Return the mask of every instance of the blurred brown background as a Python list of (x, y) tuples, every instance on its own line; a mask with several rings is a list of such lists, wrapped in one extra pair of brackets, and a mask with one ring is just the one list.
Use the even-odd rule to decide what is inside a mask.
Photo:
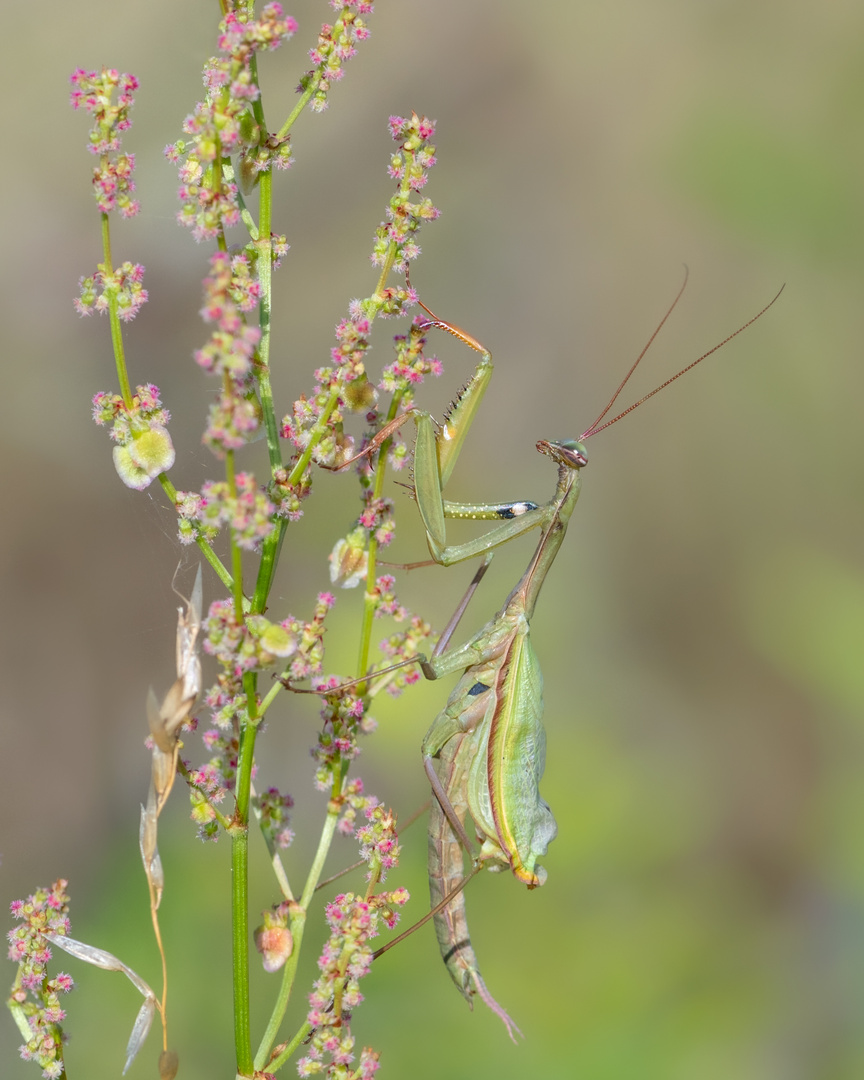
[[(473, 883), (467, 904), (485, 979), (528, 1036), (518, 1049), (481, 1005), (472, 1016), (445, 975), (429, 928), (375, 966), (353, 1025), (358, 1041), (382, 1050), (383, 1077), (576, 1077), (586, 1080), (839, 1080), (864, 1074), (864, 663), (861, 473), (864, 12), (856, 2), (605, 2), (404, 0), (373, 15), (372, 33), (321, 116), (305, 115), (295, 128), (295, 168), (278, 178), (275, 223), (293, 247), (277, 279), (274, 381), (280, 415), (326, 357), (348, 299), (372, 292), (371, 238), (389, 196), (387, 115), (415, 110), (437, 119), (439, 160), (427, 189), (443, 218), (424, 232), (414, 282), (435, 311), (467, 328), (495, 353), (496, 375), (451, 490), (453, 498), (548, 498), (554, 479), (534, 440), (578, 434), (592, 420), (664, 311), (689, 263), (691, 285), (647, 361), (634, 398), (744, 323), (786, 282), (785, 293), (765, 318), (682, 382), (593, 442), (581, 501), (534, 623), (545, 675), (550, 758), (543, 789), (561, 828), (546, 860), (549, 884), (532, 895), (502, 876)], [(2, 905), (61, 875), (71, 879), (73, 935), (114, 951), (157, 983), (137, 841), (138, 805), (148, 785), (143, 703), (148, 684), (163, 692), (173, 676), (174, 568), (193, 574), (159, 490), (134, 494), (118, 482), (105, 434), (89, 421), (89, 397), (115, 384), (106, 320), (79, 320), (71, 307), (77, 279), (99, 261), (98, 219), (90, 192), (84, 118), (68, 109), (68, 75), (77, 65), (134, 71), (142, 82), (126, 147), (137, 153), (141, 218), (114, 226), (115, 256), (144, 262), (151, 301), (125, 335), (133, 381), (156, 381), (174, 417), (177, 487), (197, 487), (215, 469), (198, 442), (209, 389), (190, 356), (205, 334), (197, 314), (207, 251), (174, 225), (176, 174), (160, 155), (201, 93), (200, 70), (214, 43), (217, 4), (49, 3), (7, 11), (2, 191), (3, 469), (2, 582)], [(162, 914), (172, 962), (172, 1032), (187, 1080), (231, 1075), (227, 844), (199, 845), (178, 788), (161, 833), (168, 883)], [(116, 1077), (138, 1000), (124, 979), (67, 963), (80, 988), (68, 1001), (72, 1076)], [(401, 712), (386, 706), (358, 769), (372, 790), (406, 816), (424, 797), (417, 746), (447, 688), (428, 686)], [(356, 512), (352, 482), (338, 478), (291, 536), (271, 610), (303, 615), (326, 581), (326, 554)], [(294, 791), (299, 840), (287, 861), (299, 877), (323, 803), (308, 779), (315, 710), (291, 706), (275, 717), (263, 744), (262, 779)], [(296, 40), (261, 64), (269, 121), (278, 127), (327, 7), (302, 0)], [(401, 594), (443, 623), (468, 570), (413, 575)], [(500, 604), (532, 550), (527, 540), (500, 554), (475, 606), (476, 626)], [(474, 362), (454, 341), (440, 341), (446, 372), (422, 400), (439, 414)], [(359, 594), (340, 593), (331, 667), (351, 668)], [(410, 837), (398, 877), (425, 904), (423, 827)], [(17, 1030), (0, 1018), (2, 1074), (36, 1077), (16, 1056)], [(424, 543), (402, 495), (404, 528), (394, 558), (419, 558)], [(299, 1017), (320, 938), (315, 924), (295, 1009)], [(388, 363), (391, 324), (381, 325), (370, 367)], [(254, 882), (255, 911), (276, 897), (263, 868)], [(256, 978), (257, 1034), (275, 982)], [(130, 1077), (152, 1076), (155, 1036)], [(333, 855), (333, 869), (354, 858), (347, 842)]]

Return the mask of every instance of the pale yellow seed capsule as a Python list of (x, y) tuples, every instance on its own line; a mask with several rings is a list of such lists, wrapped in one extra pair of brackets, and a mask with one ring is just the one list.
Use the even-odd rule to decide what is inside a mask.
[(125, 485), (136, 490), (142, 490), (148, 486), (154, 478), (171, 467), (175, 460), (175, 451), (168, 431), (163, 427), (157, 425), (133, 439), (128, 445), (114, 447), (113, 460), (118, 474)]

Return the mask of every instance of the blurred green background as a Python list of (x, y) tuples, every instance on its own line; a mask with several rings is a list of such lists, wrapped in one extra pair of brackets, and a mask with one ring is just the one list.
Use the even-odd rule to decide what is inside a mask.
[[(676, 293), (686, 261), (692, 281), (632, 393), (644, 392), (747, 320), (786, 282), (785, 293), (767, 316), (689, 377), (592, 443), (582, 498), (535, 619), (535, 643), (545, 670), (549, 761), (543, 789), (560, 822), (545, 888), (529, 894), (511, 878), (486, 875), (470, 886), (469, 918), (486, 981), (527, 1035), (517, 1048), (482, 1004), (471, 1014), (445, 974), (429, 927), (375, 965), (353, 1025), (358, 1042), (378, 1048), (385, 1077), (578, 1077), (582, 1080), (843, 1080), (864, 1075), (864, 588), (861, 425), (864, 264), (864, 9), (857, 3), (608, 0), (604, 3), (407, 0), (378, 8), (369, 40), (333, 92), (330, 111), (295, 126), (295, 168), (278, 178), (275, 226), (293, 246), (276, 286), (274, 385), (281, 414), (324, 362), (348, 300), (372, 292), (371, 239), (389, 196), (387, 115), (415, 110), (437, 119), (439, 160), (427, 190), (443, 217), (424, 231), (414, 282), (435, 311), (468, 329), (494, 352), (497, 373), (451, 488), (453, 498), (548, 498), (554, 479), (534, 440), (579, 434), (596, 414)], [(76, 283), (100, 258), (83, 118), (68, 109), (68, 75), (77, 65), (134, 71), (142, 81), (127, 147), (137, 152), (141, 218), (114, 228), (115, 256), (144, 262), (151, 301), (126, 335), (133, 381), (157, 381), (174, 416), (177, 487), (198, 487), (214, 466), (198, 442), (209, 389), (190, 356), (205, 334), (197, 314), (207, 251), (174, 225), (176, 174), (160, 155), (201, 93), (200, 66), (213, 49), (216, 4), (49, 2), (5, 12), (3, 216), (2, 563), (2, 905), (61, 875), (71, 879), (73, 935), (113, 951), (158, 982), (137, 845), (138, 807), (148, 788), (143, 702), (148, 684), (163, 692), (172, 679), (176, 563), (190, 566), (160, 492), (130, 493), (116, 479), (105, 434), (89, 422), (90, 395), (115, 386), (106, 322), (74, 315)], [(199, 845), (178, 787), (161, 828), (167, 887), (161, 915), (170, 951), (172, 1035), (186, 1080), (231, 1076), (227, 844)], [(117, 1077), (138, 997), (124, 979), (68, 962), (80, 989), (68, 999), (71, 1076)], [(425, 796), (418, 742), (448, 691), (437, 684), (376, 712), (382, 725), (358, 764), (367, 786), (406, 817)], [(326, 554), (357, 512), (351, 480), (325, 480), (287, 549), (271, 612), (304, 615), (327, 580)], [(292, 702), (275, 716), (262, 746), (261, 779), (294, 792), (299, 839), (286, 860), (301, 875), (323, 806), (308, 777), (315, 708)], [(262, 64), (269, 122), (281, 122), (326, 6), (301, 0), (296, 40)], [(417, 572), (400, 592), (441, 626), (468, 576), (468, 570)], [(532, 550), (528, 539), (499, 555), (471, 614), (476, 626), (498, 607)], [(450, 339), (434, 342), (447, 370), (422, 399), (438, 415), (474, 361)], [(360, 595), (340, 592), (329, 665), (351, 669)], [(423, 910), (425, 842), (416, 826), (398, 874)], [(423, 540), (407, 500), (396, 488), (404, 525), (394, 558), (422, 558)], [(36, 1077), (17, 1057), (18, 1034), (5, 1014), (0, 1023), (2, 1075)], [(269, 905), (276, 894), (259, 857), (252, 912)], [(255, 974), (256, 1034), (275, 980)], [(391, 324), (380, 325), (370, 368), (389, 362)], [(321, 923), (312, 924), (302, 991), (312, 980)], [(130, 1077), (154, 1075), (155, 1035)], [(354, 857), (345, 841), (330, 860), (334, 870)]]

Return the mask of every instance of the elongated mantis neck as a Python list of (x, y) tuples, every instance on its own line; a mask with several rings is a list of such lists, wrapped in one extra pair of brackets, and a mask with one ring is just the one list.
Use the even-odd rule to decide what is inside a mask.
[(532, 617), (541, 588), (562, 544), (567, 528), (581, 489), (581, 476), (579, 470), (560, 462), (556, 494), (550, 502), (550, 519), (543, 529), (533, 556), (521, 579), (510, 593), (505, 604), (505, 610), (515, 599), (528, 619)]

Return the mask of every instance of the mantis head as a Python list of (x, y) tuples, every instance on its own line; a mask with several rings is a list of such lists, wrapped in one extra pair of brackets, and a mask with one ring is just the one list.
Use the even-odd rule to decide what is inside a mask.
[(587, 451), (583, 443), (577, 440), (549, 441), (541, 440), (535, 445), (538, 451), (550, 457), (559, 465), (575, 470), (580, 469), (587, 464), (588, 458)]

